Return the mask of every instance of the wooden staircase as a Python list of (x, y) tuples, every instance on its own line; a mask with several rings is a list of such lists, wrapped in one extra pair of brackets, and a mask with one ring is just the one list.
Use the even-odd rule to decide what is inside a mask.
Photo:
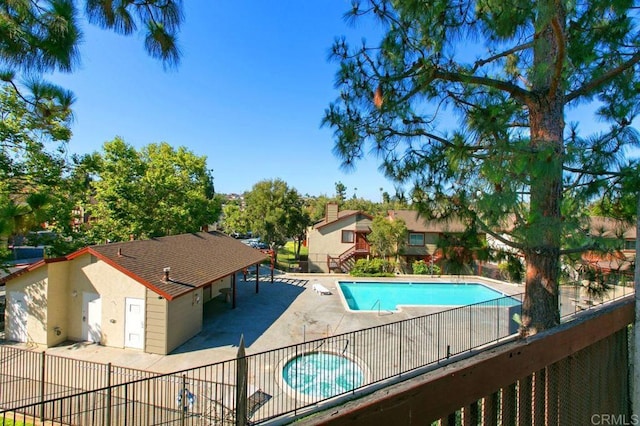
[(355, 244), (337, 257), (327, 255), (327, 263), (329, 271), (339, 271), (343, 273), (348, 273), (355, 264), (357, 258), (368, 255), (370, 251), (368, 244)]

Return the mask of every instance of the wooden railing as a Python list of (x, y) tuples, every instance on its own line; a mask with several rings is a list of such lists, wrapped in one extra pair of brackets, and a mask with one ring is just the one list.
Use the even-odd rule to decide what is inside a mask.
[(330, 272), (336, 269), (340, 269), (343, 272), (348, 272), (345, 267), (348, 261), (356, 255), (368, 254), (370, 251), (370, 247), (366, 241), (359, 241), (338, 256), (333, 256), (327, 255), (327, 265)]
[(628, 342), (629, 325), (634, 321), (634, 302), (631, 296), (624, 299), (578, 315), (575, 319), (550, 330), (525, 339), (519, 339), (441, 368), (415, 377), (365, 396), (354, 402), (330, 409), (299, 421), (299, 425), (359, 425), (382, 424), (409, 425), (413, 424), (474, 425), (518, 424), (523, 425), (568, 425), (613, 424), (601, 422), (613, 418), (617, 424), (634, 424), (631, 410), (628, 378), (630, 361)]

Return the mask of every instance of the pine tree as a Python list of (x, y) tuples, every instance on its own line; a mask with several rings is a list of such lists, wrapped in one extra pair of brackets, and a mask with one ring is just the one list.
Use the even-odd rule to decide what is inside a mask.
[[(386, 175), (403, 184), (412, 183), (412, 198), (427, 218), (456, 215), (478, 225), (485, 232), (523, 253), (526, 263), (526, 286), (522, 320), (526, 332), (532, 334), (559, 324), (558, 290), (561, 255), (589, 248), (583, 244), (588, 202), (605, 194), (614, 177), (632, 164), (625, 155), (628, 147), (638, 144), (637, 132), (631, 126), (640, 105), (638, 5), (634, 0), (575, 2), (549, 0), (508, 2), (494, 0), (466, 1), (373, 0), (355, 3), (348, 16), (354, 20), (372, 16), (383, 28), (384, 36), (372, 46), (364, 42), (352, 48), (344, 39), (335, 42), (331, 54), (341, 63), (336, 80), (341, 96), (326, 110), (324, 122), (335, 130), (336, 151), (348, 166), (369, 151), (364, 145), (370, 143), (382, 159)], [(579, 124), (565, 124), (567, 114), (582, 106), (580, 119), (588, 122), (585, 105), (593, 108), (594, 118), (610, 126), (605, 132), (583, 138)], [(458, 119), (453, 127), (443, 125), (450, 118)]]

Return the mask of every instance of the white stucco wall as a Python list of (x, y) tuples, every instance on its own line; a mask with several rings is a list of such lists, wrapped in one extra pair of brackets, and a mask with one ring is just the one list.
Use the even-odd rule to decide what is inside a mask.
[(101, 301), (101, 326), (102, 334), (100, 343), (106, 346), (119, 347), (124, 347), (125, 307), (125, 301), (127, 297), (145, 300), (145, 287), (125, 274), (113, 268), (104, 262), (89, 254), (86, 254), (70, 261), (69, 272), (69, 289), (70, 299), (68, 319), (69, 338), (73, 340), (84, 340), (83, 331), (83, 310), (83, 293), (94, 293), (100, 295)]
[(202, 287), (172, 300), (168, 303), (167, 330), (167, 351), (170, 352), (177, 347), (201, 331), (203, 320), (203, 306)]
[[(6, 295), (5, 330), (7, 339), (47, 345), (47, 331), (48, 307), (46, 295), (48, 290), (47, 265), (19, 276), (6, 283)], [(14, 315), (15, 309), (24, 310), (26, 323), (20, 318)], [(12, 307), (18, 305), (17, 309)]]
[(354, 245), (354, 243), (342, 243), (342, 231), (347, 230), (355, 232), (368, 230), (371, 224), (371, 220), (361, 215), (357, 214), (339, 220), (326, 225), (318, 229), (310, 229), (308, 235), (309, 263), (309, 272), (329, 272), (327, 264), (327, 256), (337, 257), (348, 249)]

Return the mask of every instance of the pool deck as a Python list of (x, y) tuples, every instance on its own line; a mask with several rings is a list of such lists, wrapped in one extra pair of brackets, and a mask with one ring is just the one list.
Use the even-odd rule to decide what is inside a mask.
[[(247, 355), (312, 340), (407, 319), (451, 308), (447, 307), (405, 307), (398, 311), (350, 312), (344, 306), (336, 284), (341, 280), (359, 281), (348, 275), (330, 274), (297, 274), (279, 273), (272, 284), (267, 276), (260, 276), (259, 293), (255, 292), (255, 278), (248, 277), (247, 281), (238, 280), (238, 291), (235, 310), (220, 296), (205, 305), (204, 324), (201, 332), (168, 355), (147, 354), (137, 350), (112, 348), (84, 342), (67, 344), (47, 349), (49, 354), (97, 362), (162, 373), (177, 371), (235, 358), (241, 336), (244, 336)], [(413, 282), (479, 282), (507, 295), (518, 294), (524, 292), (524, 287), (475, 277), (398, 276), (394, 281)], [(313, 290), (314, 284), (321, 284), (332, 294), (321, 294)], [(384, 281), (384, 279), (368, 278), (358, 280), (375, 281)]]

